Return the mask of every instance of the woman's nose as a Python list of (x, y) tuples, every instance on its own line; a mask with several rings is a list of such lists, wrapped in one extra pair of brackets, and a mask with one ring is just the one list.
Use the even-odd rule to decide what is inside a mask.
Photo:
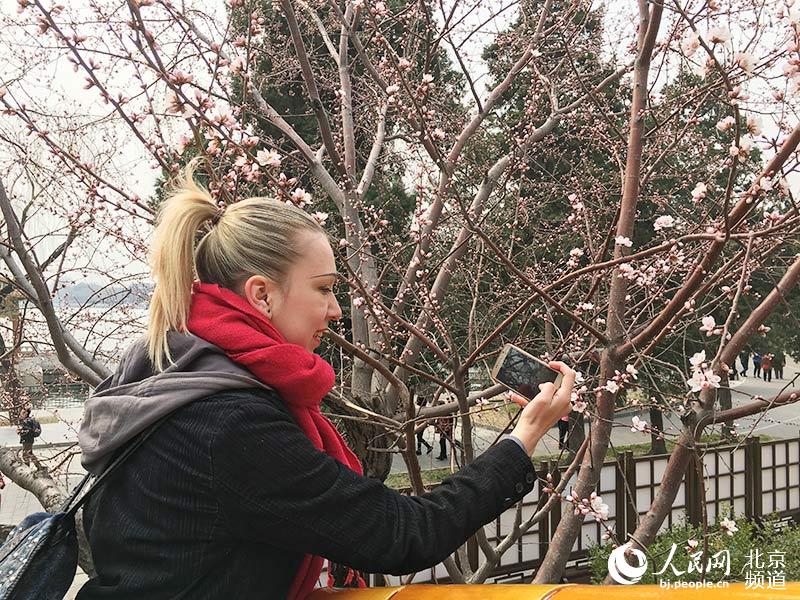
[(338, 321), (342, 316), (342, 311), (337, 299), (332, 296), (332, 305), (329, 304), (328, 319), (334, 321)]

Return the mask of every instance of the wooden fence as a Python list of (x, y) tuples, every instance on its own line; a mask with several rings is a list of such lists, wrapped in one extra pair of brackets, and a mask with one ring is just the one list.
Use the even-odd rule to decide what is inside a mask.
[[(702, 522), (702, 503), (705, 502), (708, 519), (712, 523), (722, 511), (733, 509), (736, 515), (754, 519), (774, 513), (781, 518), (798, 520), (800, 516), (800, 438), (763, 441), (754, 436), (738, 444), (708, 449), (702, 456), (703, 478), (701, 483), (695, 467), (688, 469), (671, 509), (661, 529), (671, 528), (673, 524), (686, 521), (696, 524)], [(646, 513), (654, 499), (670, 455), (634, 456), (632, 452), (626, 452), (614, 460), (603, 463), (596, 492), (609, 507), (609, 519), (604, 523), (620, 537), (635, 530), (640, 517)], [(560, 520), (562, 506), (557, 505), (548, 516), (528, 530), (504, 555), (488, 582), (501, 583), (527, 581), (539, 566)], [(572, 551), (566, 573), (568, 580), (579, 580), (586, 577), (587, 551), (589, 546), (603, 543), (602, 536), (606, 529), (590, 515), (586, 517)], [(521, 511), (523, 523), (535, 513), (546, 473), (552, 473), (557, 484), (566, 467), (557, 468), (545, 461), (536, 466), (541, 478), (534, 490), (523, 499)], [(503, 513), (492, 526), (485, 527), (490, 543), (499, 543), (512, 529), (516, 513), (516, 507)], [(415, 575), (413, 583), (449, 582), (444, 565), (440, 565)], [(374, 585), (398, 585), (403, 577), (373, 575)], [(477, 551), (470, 553), (470, 562), (477, 563)], [(572, 481), (564, 489), (570, 491)]]

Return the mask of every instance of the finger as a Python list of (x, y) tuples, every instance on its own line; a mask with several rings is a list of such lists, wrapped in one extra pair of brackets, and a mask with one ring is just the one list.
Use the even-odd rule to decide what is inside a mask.
[(537, 394), (537, 398), (548, 399), (548, 400), (552, 398), (554, 394), (556, 389), (553, 383), (549, 382), (545, 382), (538, 385), (541, 394)]
[(563, 380), (561, 388), (571, 390), (575, 383), (576, 379), (576, 371), (568, 366), (564, 363), (559, 361), (551, 361), (549, 364), (550, 367), (560, 372), (563, 376)]
[(528, 405), (529, 401), (528, 399), (520, 395), (514, 393), (510, 393), (509, 398), (512, 402), (523, 408)]

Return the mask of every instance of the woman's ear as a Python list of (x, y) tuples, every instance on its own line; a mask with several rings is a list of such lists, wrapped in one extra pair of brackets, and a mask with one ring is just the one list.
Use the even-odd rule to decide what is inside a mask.
[(277, 291), (277, 285), (267, 278), (259, 275), (254, 275), (247, 279), (243, 286), (243, 296), (253, 308), (268, 318), (272, 317), (273, 302)]

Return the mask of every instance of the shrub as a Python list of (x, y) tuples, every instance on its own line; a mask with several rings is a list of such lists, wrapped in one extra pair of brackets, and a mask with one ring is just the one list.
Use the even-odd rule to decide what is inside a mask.
[[(760, 526), (743, 519), (736, 521), (737, 530), (731, 535), (720, 527), (720, 520), (709, 526), (707, 557), (712, 557), (712, 565), (705, 577), (705, 581), (746, 581), (748, 572), (752, 573), (761, 572), (765, 578), (777, 574), (783, 574), (786, 581), (800, 581), (800, 526), (789, 526), (773, 517), (767, 517)], [(704, 578), (696, 565), (702, 565), (703, 537), (702, 527), (682, 523), (660, 533), (646, 551), (649, 566), (639, 582), (643, 584), (657, 584), (661, 581), (682, 582), (700, 581)], [(589, 550), (593, 583), (601, 583), (608, 574), (608, 557), (616, 545), (610, 542), (603, 545), (593, 545)], [(714, 563), (714, 557), (722, 558), (726, 549), (730, 556), (730, 573), (726, 576), (724, 567)], [(782, 553), (783, 565), (769, 567), (770, 555), (777, 552)], [(750, 565), (751, 559), (758, 553), (764, 565), (760, 570)], [(655, 575), (669, 562), (670, 566), (660, 575)], [(698, 543), (693, 548), (690, 544), (690, 539)]]

